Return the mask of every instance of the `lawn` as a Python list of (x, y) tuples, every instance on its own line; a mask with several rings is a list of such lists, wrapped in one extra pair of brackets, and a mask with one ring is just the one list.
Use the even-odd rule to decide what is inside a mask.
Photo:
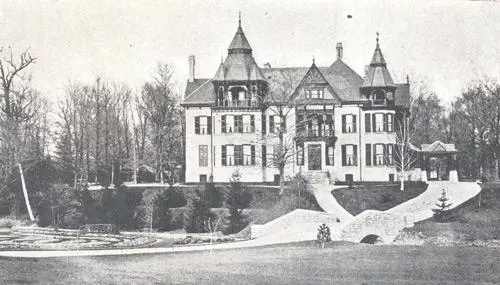
[(425, 191), (428, 185), (424, 183), (407, 183), (405, 191), (400, 191), (399, 185), (393, 184), (383, 184), (377, 185), (373, 184), (361, 185), (355, 185), (351, 188), (343, 188), (332, 191), (332, 194), (342, 207), (344, 207), (351, 215), (357, 215), (366, 210), (374, 210), (385, 211), (404, 202), (416, 197)]
[(449, 213), (447, 222), (437, 222), (432, 219), (430, 219), (416, 223), (414, 227), (406, 230), (409, 234), (418, 233), (426, 237), (426, 242), (431, 243), (440, 243), (469, 244), (476, 241), (500, 240), (500, 183), (491, 183), (484, 185), (480, 196), (475, 197)]
[(324, 249), (317, 248), (313, 242), (266, 247), (206, 252), (100, 257), (83, 257), (34, 259), (0, 258), (0, 284), (241, 284), (446, 284), (500, 284), (500, 248), (493, 249), (473, 247), (399, 246), (378, 246), (357, 244), (335, 243)]

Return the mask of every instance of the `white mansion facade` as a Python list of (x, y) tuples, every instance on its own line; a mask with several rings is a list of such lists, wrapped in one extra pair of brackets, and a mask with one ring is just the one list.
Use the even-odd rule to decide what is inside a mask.
[(203, 182), (211, 179), (215, 182), (227, 182), (235, 169), (239, 169), (244, 182), (273, 182), (279, 179), (279, 168), (275, 166), (281, 161), (285, 164), (285, 176), (292, 176), (296, 174), (327, 176), (330, 181), (389, 181), (397, 179), (397, 170), (393, 163), (396, 138), (396, 124), (405, 112), (409, 110), (409, 83), (395, 84), (388, 70), (377, 39), (374, 55), (364, 77), (360, 76), (342, 61), (343, 49), (341, 42), (337, 44), (337, 59), (330, 66), (318, 67), (314, 63), (309, 67), (272, 68), (267, 64), (260, 69), (252, 55), (252, 50), (243, 32), (240, 22), (236, 33), (228, 49), (228, 55), (220, 65), (213, 78), (203, 79), (195, 78), (195, 56), (189, 56), (190, 72), (182, 105), (185, 109), (185, 129), (186, 147), (185, 178), (187, 183)]

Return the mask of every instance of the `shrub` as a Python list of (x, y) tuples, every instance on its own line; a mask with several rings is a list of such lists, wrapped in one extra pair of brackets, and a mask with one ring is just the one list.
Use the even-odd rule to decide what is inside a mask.
[(327, 225), (323, 223), (318, 229), (317, 240), (322, 246), (323, 249), (324, 247), (327, 242), (331, 242), (331, 236), (330, 229)]
[(219, 190), (212, 181), (205, 183), (205, 197), (206, 197), (211, 208), (218, 208), (222, 206), (224, 198), (222, 191)]
[(229, 214), (228, 221), (224, 230), (224, 234), (229, 234), (236, 233), (240, 231), (245, 228), (248, 224), (246, 217), (242, 214), (242, 210), (248, 208), (252, 200), (252, 196), (250, 192), (244, 187), (240, 181), (241, 175), (237, 169), (231, 176), (229, 188), (227, 190), (226, 205), (229, 210)]
[(434, 204), (439, 208), (432, 209), (434, 213), (433, 215), (435, 220), (439, 222), (443, 222), (446, 218), (446, 214), (447, 214), (452, 203), (448, 203), (446, 202), (450, 199), (447, 198), (445, 189), (442, 189), (442, 193), (440, 197), (438, 199), (439, 203)]
[(201, 192), (198, 188), (188, 204), (188, 209), (184, 216), (184, 229), (189, 233), (195, 233), (206, 232), (204, 225), (204, 221), (215, 218), (213, 217), (215, 216), (211, 213), (209, 204), (203, 192)]

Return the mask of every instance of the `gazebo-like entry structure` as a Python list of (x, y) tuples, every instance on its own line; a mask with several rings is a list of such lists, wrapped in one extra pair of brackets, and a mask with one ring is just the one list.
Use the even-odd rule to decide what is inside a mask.
[(445, 144), (438, 140), (430, 144), (422, 144), (420, 152), (423, 173), (422, 176), (426, 177), (428, 181), (437, 180), (448, 180), (452, 182), (458, 182), (458, 174), (456, 168), (457, 151), (454, 144)]

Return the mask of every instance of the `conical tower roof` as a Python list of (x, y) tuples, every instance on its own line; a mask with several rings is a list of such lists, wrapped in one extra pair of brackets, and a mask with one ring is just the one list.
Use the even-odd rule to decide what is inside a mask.
[(241, 15), (239, 19), (239, 24), (236, 33), (233, 38), (230, 45), (229, 44), (228, 52), (229, 54), (236, 53), (246, 53), (250, 54), (252, 53), (252, 49), (242, 29), (241, 24)]
[(252, 81), (259, 80), (266, 81), (260, 69), (257, 65), (252, 55), (252, 50), (248, 41), (244, 34), (241, 25), (241, 19), (240, 17), (237, 31), (228, 49), (228, 55), (223, 63), (220, 64), (219, 68), (214, 77), (213, 80), (222, 81)]
[(378, 33), (377, 32), (376, 47), (372, 59), (362, 87), (395, 87), (393, 80), (386, 66), (386, 62), (379, 45)]

